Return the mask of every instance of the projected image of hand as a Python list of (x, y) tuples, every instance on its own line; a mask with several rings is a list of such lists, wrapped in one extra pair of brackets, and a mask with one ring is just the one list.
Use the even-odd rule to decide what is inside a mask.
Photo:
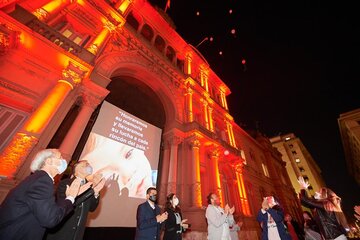
[(93, 168), (95, 172), (102, 175), (102, 177), (106, 179), (108, 183), (115, 180), (118, 185), (121, 193), (122, 188), (127, 188), (129, 191), (129, 197), (144, 198), (146, 190), (148, 187), (152, 186), (151, 167), (149, 162), (143, 151), (116, 141), (104, 137), (95, 133), (91, 133), (84, 149), (83, 155), (80, 157), (83, 159), (87, 159), (89, 163)]

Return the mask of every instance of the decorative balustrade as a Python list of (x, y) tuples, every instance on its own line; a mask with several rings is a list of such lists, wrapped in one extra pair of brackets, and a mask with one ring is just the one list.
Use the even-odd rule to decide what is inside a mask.
[(35, 32), (41, 35), (56, 45), (60, 47), (66, 51), (72, 54), (89, 63), (93, 63), (95, 56), (84, 48), (75, 43), (45, 23), (41, 21), (32, 14), (17, 4), (15, 11), (9, 14), (14, 18), (28, 27)]

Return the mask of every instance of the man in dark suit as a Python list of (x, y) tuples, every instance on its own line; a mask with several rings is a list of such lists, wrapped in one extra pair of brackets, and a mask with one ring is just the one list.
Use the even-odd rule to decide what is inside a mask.
[(93, 170), (89, 163), (83, 159), (77, 163), (74, 167), (74, 172), (72, 178), (66, 178), (60, 181), (59, 185), (57, 189), (57, 199), (65, 199), (66, 186), (72, 182), (76, 179), (80, 179), (81, 183), (84, 184), (89, 179), (92, 183), (92, 187), (76, 198), (74, 203), (75, 207), (73, 212), (65, 217), (61, 223), (54, 228), (48, 230), (45, 239), (50, 240), (82, 240), (85, 230), (85, 226), (87, 218), (89, 212), (95, 211), (98, 205), (99, 201), (99, 194), (100, 190), (104, 187), (105, 181), (101, 176), (97, 175), (92, 175)]
[(79, 191), (85, 190), (91, 185), (86, 185), (80, 190), (80, 181), (76, 180), (70, 186), (67, 186), (66, 194), (66, 198), (59, 201), (55, 202), (53, 179), (57, 174), (61, 174), (67, 168), (67, 162), (61, 158), (61, 153), (56, 149), (46, 149), (37, 153), (31, 164), (30, 169), (34, 173), (26, 178), (10, 191), (3, 202), (0, 207), (0, 240), (15, 240), (19, 239), (24, 240), (41, 240), (44, 234), (46, 228), (51, 228), (58, 224), (73, 208), (74, 199), (78, 195)]
[(151, 187), (146, 190), (146, 197), (147, 201), (139, 205), (137, 211), (137, 223), (135, 240), (160, 240), (160, 227), (162, 223), (166, 220), (168, 216), (167, 212), (160, 214), (160, 208), (156, 205), (157, 193), (156, 188)]

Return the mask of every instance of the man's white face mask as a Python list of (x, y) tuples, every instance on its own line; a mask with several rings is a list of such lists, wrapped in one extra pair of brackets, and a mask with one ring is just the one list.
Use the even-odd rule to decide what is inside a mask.
[(318, 200), (322, 199), (321, 194), (319, 192), (315, 192), (314, 198)]

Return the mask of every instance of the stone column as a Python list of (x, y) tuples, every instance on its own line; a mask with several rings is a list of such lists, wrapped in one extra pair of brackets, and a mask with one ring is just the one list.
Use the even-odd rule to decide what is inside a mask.
[(163, 157), (161, 166), (161, 170), (160, 175), (161, 173), (160, 182), (160, 186), (158, 190), (159, 200), (160, 203), (165, 203), (166, 201), (166, 196), (168, 192), (167, 187), (168, 187), (169, 171), (170, 151), (170, 144), (167, 138), (165, 136), (164, 142)]
[(225, 120), (227, 134), (228, 136), (228, 140), (230, 145), (233, 146), (233, 145), (230, 129), (230, 123), (227, 121), (229, 120)]
[(195, 207), (201, 207), (202, 205), (201, 187), (200, 170), (200, 142), (197, 138), (191, 142), (192, 151), (191, 166), (191, 184), (192, 202), (192, 206)]
[(115, 3), (114, 8), (121, 12), (123, 14), (125, 14), (129, 8), (130, 4), (131, 6), (132, 0), (122, 0), (124, 1), (118, 0), (116, 4)]
[(191, 75), (192, 71), (192, 57), (189, 55), (188, 54), (185, 58), (185, 60), (184, 73), (188, 75)]
[(207, 101), (205, 99), (201, 99), (201, 101), (203, 105), (203, 113), (204, 121), (206, 129), (210, 130), (209, 129), (209, 126), (208, 113), (207, 107), (208, 105)]
[(209, 115), (208, 113), (209, 119), (209, 123), (211, 133), (212, 132), (214, 132), (214, 128), (213, 113), (213, 108), (209, 106), (208, 105), (208, 109)]
[(95, 55), (96, 55), (101, 48), (107, 40), (109, 37), (111, 32), (112, 32), (118, 27), (109, 21), (107, 21), (104, 23), (104, 27), (102, 30), (96, 37), (89, 45), (86, 49)]
[(241, 161), (239, 161), (234, 164), (235, 172), (237, 180), (239, 194), (241, 207), (244, 215), (248, 216), (252, 213), (250, 213), (250, 208), (244, 183), (243, 176), (243, 165)]
[(33, 11), (33, 13), (38, 19), (42, 21), (46, 21), (52, 16), (56, 15), (56, 13), (57, 13), (71, 3), (71, 1), (67, 0), (68, 1), (60, 0), (51, 0), (53, 1), (48, 1), (45, 5)]
[(176, 193), (177, 180), (178, 164), (178, 146), (182, 141), (183, 140), (179, 137), (175, 135), (176, 136), (172, 136), (170, 140), (170, 144), (171, 148), (170, 153), (169, 170), (168, 187), (167, 189), (168, 193), (173, 192), (171, 193)]
[(188, 122), (192, 122), (193, 120), (193, 107), (192, 98), (193, 90), (189, 87), (188, 87), (185, 94), (186, 102), (186, 107), (185, 105), (187, 120)]
[(82, 86), (82, 88), (80, 92), (81, 96), (80, 102), (81, 108), (80, 106), (80, 111), (67, 134), (61, 144), (60, 148), (59, 148), (63, 155), (63, 157), (69, 161), (76, 147), (91, 116), (93, 112), (96, 108), (102, 101), (109, 92), (109, 91), (103, 88), (99, 87), (89, 81), (88, 84)]
[(219, 196), (220, 200), (220, 201), (223, 205), (223, 195), (221, 187), (221, 181), (219, 171), (218, 163), (220, 154), (219, 149), (213, 149), (210, 153), (210, 158), (211, 164), (212, 174), (214, 178), (213, 180), (214, 182), (215, 190), (214, 188), (215, 193)]
[(25, 123), (23, 128), (13, 136), (13, 138), (8, 145), (2, 152), (0, 155), (0, 176), (12, 178), (19, 169), (33, 148), (35, 146), (44, 130), (70, 92), (81, 82), (85, 72), (70, 63), (68, 67), (62, 71), (62, 77), (43, 100), (34, 112)]
[(232, 124), (230, 122), (229, 124), (230, 136), (232, 140), (232, 146), (235, 148), (237, 148), (234, 135), (233, 130)]

